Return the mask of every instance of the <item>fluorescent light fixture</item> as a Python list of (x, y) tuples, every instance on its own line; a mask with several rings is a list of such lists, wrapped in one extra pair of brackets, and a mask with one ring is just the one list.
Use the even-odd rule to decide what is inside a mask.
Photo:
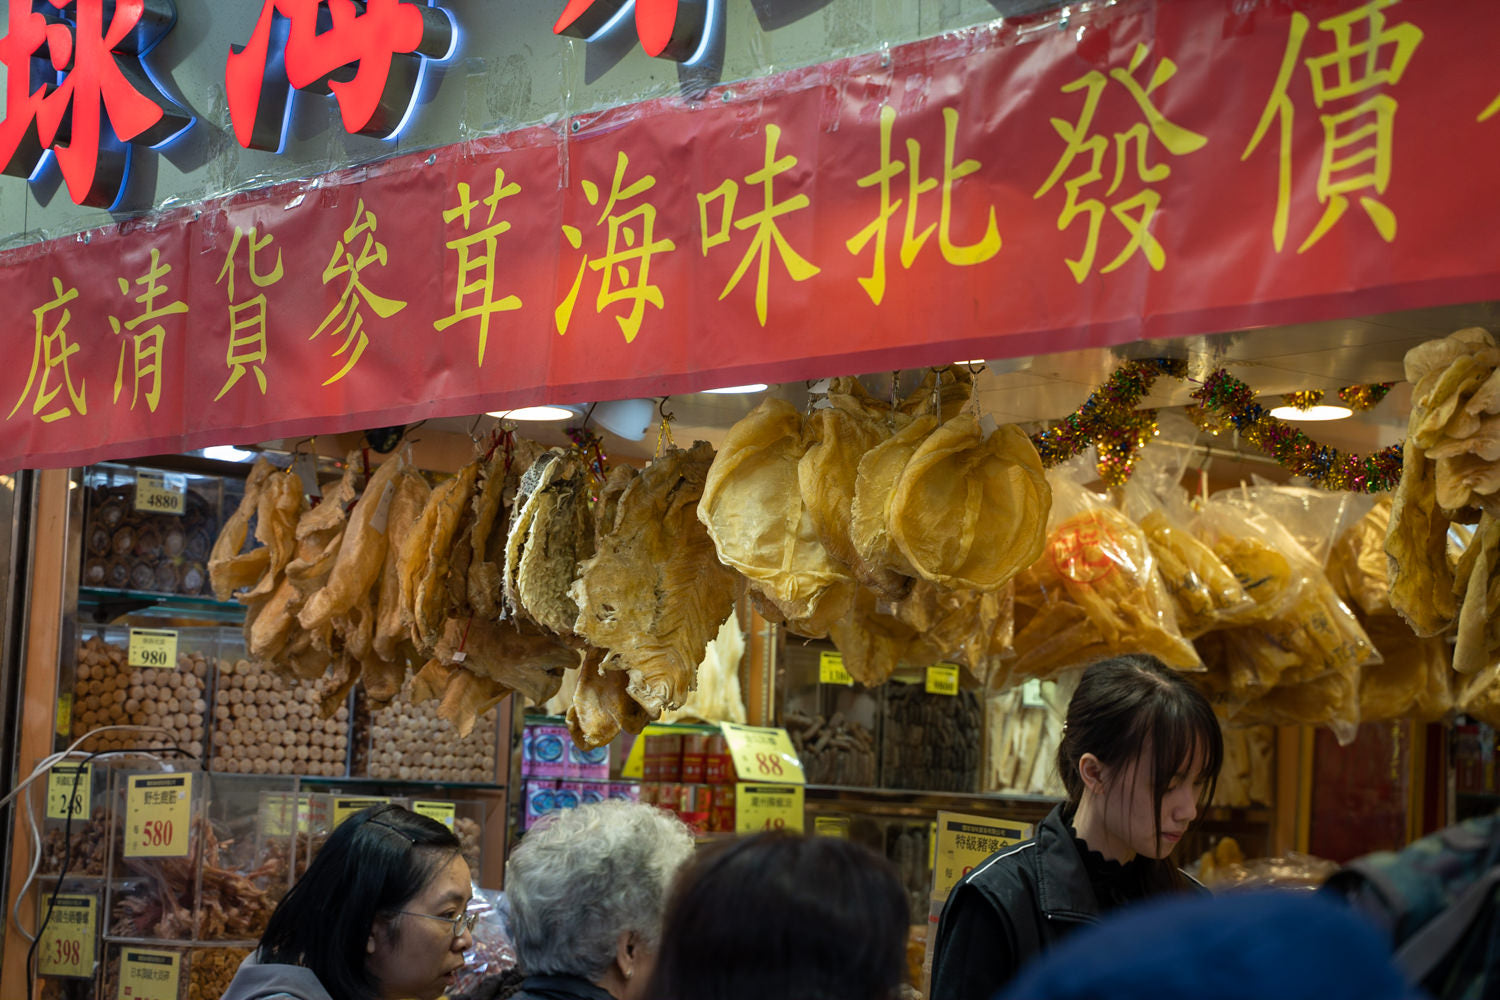
[(985, 359), (977, 359), (973, 360), (959, 361), (953, 363), (954, 365), (971, 366), (983, 365), (987, 363)]
[(1305, 409), (1301, 409), (1291, 406), (1280, 406), (1270, 410), (1270, 416), (1289, 421), (1326, 421), (1342, 419), (1352, 416), (1353, 410), (1347, 407), (1335, 405), (1318, 405)]
[(525, 422), (540, 422), (568, 420), (579, 416), (579, 411), (575, 409), (556, 405), (539, 405), (518, 408), (504, 411), (488, 411), (487, 415), (496, 417), (500, 419)]
[(706, 394), (746, 394), (764, 391), (768, 388), (767, 384), (760, 383), (723, 387), (702, 391)]
[(255, 457), (255, 453), (230, 446), (212, 446), (202, 449), (202, 453), (205, 458), (231, 462), (243, 462), (250, 461)]

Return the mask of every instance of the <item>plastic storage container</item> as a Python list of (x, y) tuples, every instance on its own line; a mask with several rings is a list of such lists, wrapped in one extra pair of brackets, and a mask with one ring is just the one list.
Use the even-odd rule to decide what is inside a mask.
[(840, 659), (830, 643), (789, 644), (784, 656), (782, 725), (787, 731), (801, 759), (808, 784), (854, 787), (876, 787), (879, 783), (879, 741), (883, 688), (870, 689), (852, 682), (845, 683)]
[(235, 632), (224, 640), (213, 709), (213, 732), (211, 766), (213, 771), (231, 774), (300, 775), (332, 777), (347, 775), (351, 711), (346, 701), (339, 703), (332, 716), (325, 718), (321, 712), (334, 683), (327, 674), (310, 681), (292, 679), (244, 658), (242, 637)]
[(207, 570), (208, 555), (222, 525), (225, 487), (221, 478), (111, 464), (90, 466), (84, 471), (85, 503), (81, 586), (157, 594), (198, 596), (210, 593)]
[[(166, 733), (117, 730), (91, 737), (82, 747), (88, 750), (160, 749), (174, 746), (193, 756), (202, 757), (207, 748), (208, 701), (222, 637), (227, 630), (215, 628), (135, 629), (118, 626), (80, 626), (72, 673), (70, 716), (71, 738), (75, 740), (98, 727), (129, 724), (156, 727)], [(158, 666), (131, 666), (130, 659), (132, 632), (172, 635), (177, 651)]]

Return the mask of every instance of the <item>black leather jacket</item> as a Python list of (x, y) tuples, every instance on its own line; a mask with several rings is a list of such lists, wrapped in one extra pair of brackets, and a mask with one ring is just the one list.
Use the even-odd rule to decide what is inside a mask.
[(562, 975), (532, 975), (522, 982), (520, 992), (511, 995), (510, 1000), (614, 1000), (610, 993), (582, 978)]
[[(929, 1000), (990, 1000), (1028, 961), (1081, 926), (1097, 921), (1102, 910), (1064, 814), (1064, 806), (1058, 806), (1042, 821), (1031, 840), (997, 851), (956, 884), (949, 896), (939, 923)], [(1167, 892), (1173, 880), (1172, 864), (1163, 860), (1160, 864), (1162, 890)]]

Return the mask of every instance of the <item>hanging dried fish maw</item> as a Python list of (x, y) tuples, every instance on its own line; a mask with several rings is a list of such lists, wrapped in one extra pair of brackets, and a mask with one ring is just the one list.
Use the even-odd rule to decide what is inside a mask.
[(496, 618), (500, 615), (502, 579), (500, 567), (490, 554), (490, 539), (496, 524), (504, 510), (504, 495), (508, 457), (500, 452), (484, 464), (473, 502), (474, 520), (471, 532), (472, 556), (468, 571), (468, 596), (474, 615), (483, 618)]
[(849, 581), (848, 573), (824, 548), (801, 497), (797, 468), (804, 451), (801, 414), (790, 403), (769, 398), (731, 428), (708, 474), (697, 513), (712, 539), (720, 561), (740, 571), (765, 598), (774, 604), (786, 620), (806, 618), (827, 587)]
[(1457, 612), (1453, 576), (1446, 557), (1446, 542), (1449, 520), (1438, 507), (1435, 470), (1421, 449), (1408, 439), (1404, 446), (1401, 477), (1394, 499), (1384, 549), (1390, 561), (1390, 604), (1407, 621), (1416, 634), (1424, 637), (1440, 633), (1451, 624)]
[[(448, 595), (446, 581), (452, 544), (463, 512), (471, 499), (478, 471), (478, 462), (468, 465), (433, 491), (418, 527), (408, 539), (408, 550), (413, 542), (425, 542), (425, 556), (414, 581), (412, 612), (412, 635), (414, 643), (420, 650), (430, 650), (440, 635), (448, 612), (444, 602)], [(430, 531), (422, 531), (423, 523), (431, 523)], [(403, 564), (407, 554), (403, 552)]]
[(901, 474), (888, 508), (889, 535), (908, 563), (924, 578), (957, 589), (991, 590), (999, 588), (1042, 554), (1051, 494), (1038, 454), (1028, 437), (1015, 425), (1004, 425), (985, 437), (976, 414), (964, 413), (938, 428), (919, 445)]
[[(404, 463), (399, 458), (385, 463), (377, 470), (350, 516), (335, 563), (327, 583), (309, 598), (297, 618), (305, 629), (314, 630), (368, 598), (384, 564), (387, 541), (387, 528), (393, 481)], [(373, 610), (367, 608), (363, 616), (367, 632), (372, 629)]]
[(897, 483), (908, 462), (918, 447), (938, 425), (935, 416), (919, 416), (865, 453), (858, 464), (854, 497), (851, 506), (851, 538), (859, 558), (853, 569), (860, 582), (879, 592), (885, 580), (895, 576), (914, 576), (915, 572), (892, 540), (888, 528), (889, 505)]
[(209, 560), (209, 576), (216, 598), (221, 601), (227, 601), (236, 589), (254, 584), (265, 571), (269, 561), (269, 553), (241, 553), (249, 531), (250, 518), (256, 512), (265, 482), (277, 469), (264, 458), (257, 458), (245, 482), (245, 493), (236, 509), (226, 521), (212, 548)]
[(271, 596), (246, 625), (247, 649), (251, 657), (264, 660), (271, 660), (276, 658), (291, 638), (296, 625), (296, 611), (302, 602), (302, 596), (288, 579), (284, 577)]
[(250, 600), (268, 597), (295, 553), (296, 545), (295, 532), (298, 521), (307, 505), (300, 476), (288, 470), (273, 474), (266, 481), (262, 489), (258, 506), (255, 536), (267, 549), (269, 557), (266, 571), (258, 583), (245, 597)]
[(578, 664), (578, 654), (559, 642), (554, 636), (531, 627), (517, 627), (515, 623), (485, 621), (477, 619), (449, 619), (435, 647), (435, 658), (447, 662), (458, 662), (467, 670), (494, 680), (540, 704), (546, 702), (559, 689), (563, 671)]
[(504, 570), (502, 579), (504, 606), (511, 615), (525, 613), (519, 590), (520, 563), (529, 537), (532, 524), (539, 509), (551, 500), (545, 494), (546, 487), (557, 477), (564, 474), (566, 463), (562, 454), (556, 451), (549, 451), (540, 455), (526, 471), (521, 478), (507, 535)]
[(406, 467), (396, 477), (387, 522), (387, 547), (378, 590), (375, 631), (372, 645), (377, 656), (386, 661), (397, 661), (396, 647), (408, 636), (403, 622), (400, 594), (400, 562), (403, 549), (431, 495), (431, 490), (426, 481), (416, 470)]
[(593, 517), (588, 508), (586, 475), (583, 463), (575, 454), (568, 454), (552, 464), (558, 468), (547, 484), (534, 493), (527, 506), (535, 506), (517, 568), (516, 589), (522, 610), (534, 621), (562, 636), (570, 636), (579, 613), (569, 589), (578, 574), (579, 561), (594, 554)]
[(405, 662), (391, 662), (372, 654), (362, 660), (362, 669), (361, 682), (367, 696), (374, 707), (380, 707), (392, 701), (400, 691), (405, 675)]
[(697, 442), (691, 450), (672, 449), (643, 470), (621, 497), (614, 531), (597, 540), (597, 553), (583, 564), (571, 593), (580, 610), (574, 630), (593, 645), (611, 651), (604, 668), (629, 671), (628, 693), (655, 719), (663, 709), (680, 707), (694, 686), (696, 670), (706, 648), (732, 610), (738, 586), (737, 576), (716, 558), (715, 547), (699, 519), (699, 506), (714, 454), (707, 442)]
[(620, 498), (639, 473), (637, 467), (626, 465), (617, 465), (610, 468), (604, 483), (598, 492), (598, 499), (594, 506), (594, 531), (596, 536), (603, 535), (614, 529)]
[(942, 369), (928, 369), (918, 387), (901, 402), (900, 411), (911, 416), (934, 415), (941, 424), (956, 417), (970, 401), (973, 391), (973, 375), (964, 368), (946, 367)]
[(595, 748), (609, 743), (622, 729), (638, 734), (649, 720), (649, 714), (627, 694), (628, 674), (614, 670), (601, 670), (600, 664), (605, 652), (591, 647), (585, 654), (579, 670), (578, 682), (566, 718), (574, 743), (581, 748)]
[(880, 593), (895, 597), (904, 591), (909, 579), (883, 566), (866, 563), (861, 557), (851, 535), (851, 520), (860, 460), (872, 448), (889, 437), (898, 419), (901, 426), (910, 421), (906, 416), (877, 409), (862, 391), (858, 394), (829, 392), (829, 407), (815, 411), (805, 425), (807, 448), (798, 464), (799, 490), (819, 539), (831, 557), (851, 570), (855, 577)]
[(937, 661), (940, 655), (919, 632), (896, 617), (878, 611), (878, 597), (867, 588), (859, 587), (845, 616), (830, 627), (829, 634), (842, 655), (845, 668), (856, 681), (868, 687), (883, 684), (900, 665), (925, 666)]

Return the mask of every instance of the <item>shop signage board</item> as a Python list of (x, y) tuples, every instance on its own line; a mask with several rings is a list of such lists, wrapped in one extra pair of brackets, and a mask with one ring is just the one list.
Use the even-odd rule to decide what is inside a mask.
[(58, 762), (50, 768), (48, 777), (45, 815), (47, 819), (71, 819), (85, 823), (90, 819), (92, 795), (92, 765), (88, 763), (68, 762)]
[(95, 963), (95, 945), (98, 938), (98, 896), (84, 894), (59, 894), (55, 897), (48, 897), (50, 911), (38, 943), (38, 972), (42, 977), (88, 978), (93, 975)]
[(1489, 165), (1500, 159), (1500, 88), (1485, 41), (1500, 31), (1500, 6), (1484, 0), (1436, 3), (1311, 0), (1247, 6), (1234, 0), (1131, 0), (1070, 13), (1066, 31), (1048, 11), (759, 79), (724, 84), (693, 100), (673, 95), (154, 214), (150, 219), (0, 253), (0, 290), (17, 315), (0, 333), (13, 364), (0, 371), (0, 468), (58, 466), (222, 443), (345, 431), (545, 402), (584, 402), (1031, 354), (1500, 298), (1500, 230), (1472, 223), (1500, 212)]

